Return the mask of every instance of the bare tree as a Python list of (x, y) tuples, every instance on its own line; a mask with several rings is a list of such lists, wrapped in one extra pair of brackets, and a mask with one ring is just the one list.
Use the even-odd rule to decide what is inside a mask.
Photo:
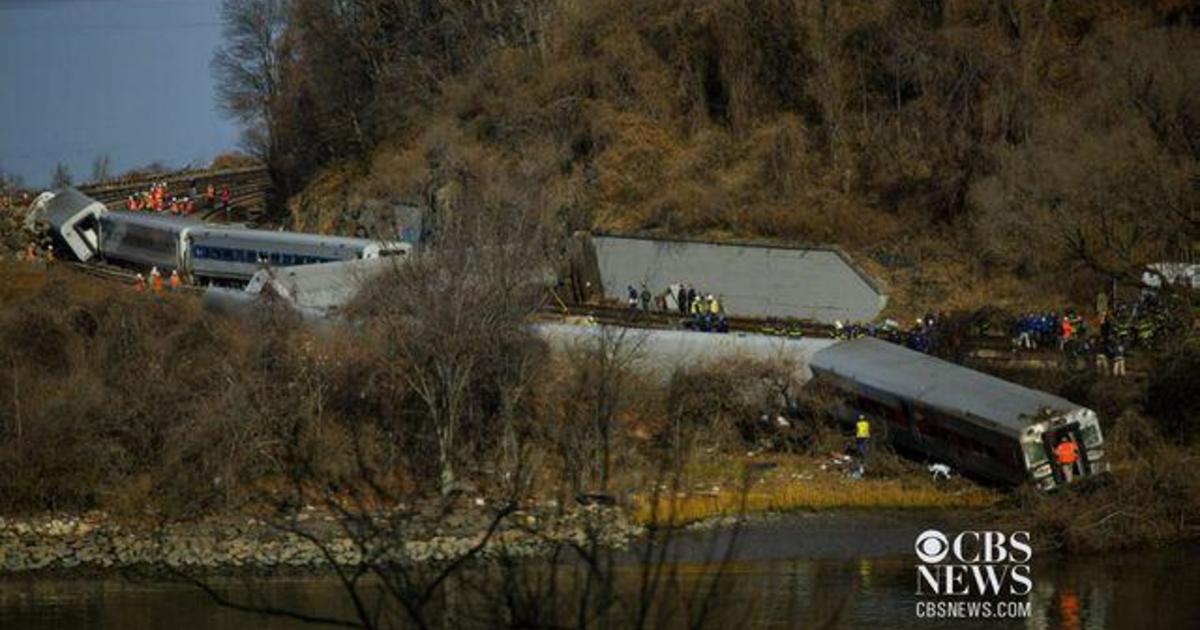
[(526, 323), (544, 298), (546, 256), (539, 223), (508, 211), (451, 212), (435, 221), (436, 239), (429, 248), (405, 259), (364, 291), (362, 305), (384, 341), (378, 349), (379, 368), (404, 383), (420, 402), (436, 447), (439, 484), (444, 494), (455, 488), (457, 460), (470, 449), (463, 431), (492, 433), (497, 427), (490, 422), (518, 403), (526, 389), (520, 381), (537, 346)]
[(227, 115), (241, 123), (247, 148), (270, 165), (276, 154), (278, 136), (274, 106), (281, 92), (282, 41), (288, 22), (289, 0), (223, 0), (221, 10), (225, 43), (215, 54), (211, 66), (216, 79), (218, 104)]
[(112, 178), (111, 157), (106, 153), (98, 155), (93, 159), (91, 167), (91, 181), (96, 182), (100, 182)]
[(68, 166), (65, 162), (58, 162), (51, 176), (51, 187), (56, 189), (72, 185), (73, 181), (73, 177)]

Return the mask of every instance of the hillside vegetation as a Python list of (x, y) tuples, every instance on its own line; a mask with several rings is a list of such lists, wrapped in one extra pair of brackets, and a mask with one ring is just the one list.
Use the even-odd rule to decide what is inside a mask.
[(1200, 11), (1183, 0), (941, 0), (857, 2), (790, 0), (544, 0), (431, 2), (419, 0), (292, 1), (279, 15), (278, 55), (262, 147), (291, 197), (290, 212), (300, 226), (349, 231), (389, 202), (413, 203), (436, 210), (533, 207), (571, 228), (841, 243), (892, 284), (898, 306), (950, 308), (1088, 299), (1107, 277), (1130, 280), (1147, 261), (1192, 258), (1200, 217), (1196, 191), (1200, 153)]

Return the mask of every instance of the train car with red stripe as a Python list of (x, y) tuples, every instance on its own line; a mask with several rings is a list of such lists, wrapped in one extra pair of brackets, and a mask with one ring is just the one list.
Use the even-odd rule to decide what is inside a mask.
[(863, 338), (839, 342), (814, 354), (809, 367), (818, 379), (832, 384), (845, 394), (847, 415), (865, 414), (876, 428), (874, 434), (908, 453), (953, 465), (961, 471), (1000, 484), (1015, 485), (1031, 481), (1044, 490), (1069, 483), (1060, 466), (1055, 465), (1054, 450), (1062, 438), (1071, 437), (1078, 446), (1079, 458), (1070, 481), (1076, 481), (1109, 471), (1099, 419), (1094, 411), (1065, 399), (874, 338)]

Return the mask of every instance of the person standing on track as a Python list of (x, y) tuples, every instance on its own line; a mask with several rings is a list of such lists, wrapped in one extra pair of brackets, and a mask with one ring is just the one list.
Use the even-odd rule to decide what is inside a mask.
[(1111, 346), (1112, 375), (1115, 377), (1122, 377), (1126, 376), (1126, 350), (1122, 339), (1114, 337)]
[(230, 222), (230, 211), (231, 193), (227, 184), (222, 186), (220, 196), (222, 208), (226, 222)]
[(144, 293), (146, 288), (146, 281), (144, 275), (139, 272), (135, 278), (134, 287), (135, 292), (140, 293)]
[(182, 287), (182, 282), (177, 269), (172, 271), (168, 281), (168, 286), (172, 292), (178, 291)]
[(151, 270), (150, 274), (151, 282), (151, 288), (155, 294), (161, 294), (163, 290), (163, 282), (161, 274), (155, 265)]

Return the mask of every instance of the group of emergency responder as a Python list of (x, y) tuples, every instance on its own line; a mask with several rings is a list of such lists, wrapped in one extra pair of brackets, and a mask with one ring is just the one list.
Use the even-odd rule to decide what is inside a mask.
[(1128, 347), (1128, 330), (1119, 327), (1114, 323), (1118, 317), (1108, 312), (1101, 312), (1097, 317), (1098, 325), (1095, 330), (1096, 334), (1089, 334), (1089, 327), (1085, 318), (1071, 309), (1061, 315), (1050, 313), (1035, 314), (1031, 313), (1021, 316), (1014, 325), (1013, 351), (1057, 346), (1062, 351), (1073, 357), (1077, 356), (1094, 366), (1097, 372), (1120, 377), (1126, 375), (1126, 355)]
[(39, 261), (48, 262), (52, 262), (56, 260), (55, 250), (52, 243), (46, 242), (40, 243), (30, 241), (22, 251), (18, 255), (19, 260), (26, 262), (35, 262)]
[(677, 282), (669, 285), (666, 290), (656, 295), (652, 294), (647, 285), (643, 283), (640, 292), (631, 285), (627, 286), (628, 303), (629, 310), (639, 310), (646, 312), (678, 313), (688, 317), (688, 327), (693, 330), (705, 332), (728, 332), (728, 323), (722, 303), (714, 294), (698, 291), (691, 283)]
[[(930, 354), (934, 352), (942, 335), (942, 322), (946, 320), (946, 315), (938, 315), (931, 312), (922, 317), (917, 317), (913, 326), (907, 330), (903, 329), (899, 323), (892, 319), (886, 319), (880, 324), (869, 323), (865, 324), (852, 323), (847, 325), (839, 320), (834, 322), (833, 338), (844, 340), (870, 337), (882, 339), (922, 353)], [(796, 336), (803, 336), (802, 332)]]
[(208, 183), (202, 193), (197, 186), (197, 181), (193, 180), (190, 186), (190, 194), (186, 196), (170, 195), (167, 182), (154, 183), (148, 190), (129, 195), (124, 203), (124, 208), (129, 211), (142, 211), (162, 213), (168, 212), (174, 215), (189, 215), (197, 210), (197, 199), (202, 199), (205, 208), (212, 209), (217, 208), (218, 200), (228, 220), (232, 195), (228, 185), (222, 185), (219, 193), (213, 183)]
[[(138, 273), (134, 281), (134, 291), (140, 293), (144, 293), (148, 289), (157, 294), (161, 294), (164, 290), (164, 282), (162, 274), (155, 265), (149, 272), (150, 279), (148, 283), (146, 278), (142, 273)], [(172, 270), (168, 278), (165, 282), (165, 288), (171, 291), (178, 291), (183, 285), (183, 281), (177, 270)]]
[(18, 196), (11, 193), (0, 195), (0, 210), (7, 210), (28, 207), (31, 201), (30, 196), (28, 192), (21, 192)]

